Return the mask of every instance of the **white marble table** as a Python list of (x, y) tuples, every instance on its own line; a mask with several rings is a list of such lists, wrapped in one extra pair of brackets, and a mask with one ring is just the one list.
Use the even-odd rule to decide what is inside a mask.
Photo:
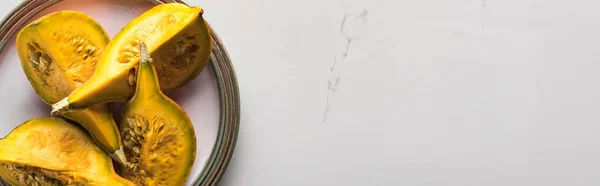
[[(225, 42), (235, 66), (240, 83), (242, 116), (238, 144), (221, 186), (303, 186), (312, 185), (335, 186), (397, 185), (424, 186), (495, 186), (518, 185), (528, 186), (599, 185), (600, 145), (600, 14), (598, 1), (520, 0), (427, 0), (419, 1), (397, 0), (329, 0), (192, 0), (187, 2), (205, 7), (205, 16)], [(0, 13), (5, 14), (20, 1), (5, 0), (0, 7)]]

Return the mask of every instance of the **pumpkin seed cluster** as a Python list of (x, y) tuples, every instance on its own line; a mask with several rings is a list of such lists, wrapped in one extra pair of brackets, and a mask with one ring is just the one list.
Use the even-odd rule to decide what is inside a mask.
[[(27, 166), (23, 166), (9, 163), (10, 164), (3, 164), (4, 169), (8, 172), (21, 183), (26, 185), (37, 186), (51, 186), (74, 185), (79, 185), (83, 186), (88, 181), (84, 180), (75, 180), (74, 177), (62, 174), (57, 171), (53, 171), (45, 169)], [(60, 179), (56, 178), (60, 177)]]
[(65, 30), (61, 30), (54, 33), (53, 36), (54, 41), (61, 44), (65, 44), (69, 47), (76, 53), (78, 57), (82, 58), (85, 60), (91, 56), (99, 54), (102, 51), (90, 41), (90, 36), (81, 31)]
[[(168, 185), (168, 179), (164, 177), (158, 178), (151, 177), (169, 174), (168, 173), (174, 169), (173, 163), (181, 157), (181, 153), (183, 149), (182, 136), (178, 135), (181, 131), (173, 127), (173, 123), (168, 123), (164, 118), (156, 117), (149, 119), (144, 116), (135, 114), (127, 117), (124, 121), (121, 131), (124, 141), (125, 151), (128, 159), (131, 164), (125, 168), (121, 173), (127, 177), (132, 177), (133, 182), (140, 185), (147, 185), (150, 183), (154, 183), (158, 185)], [(144, 155), (141, 149), (152, 153)], [(159, 169), (152, 166), (161, 167)]]
[[(52, 60), (47, 51), (40, 46), (35, 40), (36, 39), (32, 39), (27, 45), (28, 54), (29, 60), (29, 65), (30, 65), (35, 69), (37, 74), (43, 77), (47, 77), (50, 76), (51, 71), (50, 66), (52, 62)], [(43, 84), (47, 84), (46, 80), (45, 83)]]
[(129, 63), (129, 62), (134, 60), (138, 57), (140, 56), (139, 46), (140, 42), (139, 38), (134, 40), (126, 44), (121, 50), (118, 58), (117, 61), (121, 63)]

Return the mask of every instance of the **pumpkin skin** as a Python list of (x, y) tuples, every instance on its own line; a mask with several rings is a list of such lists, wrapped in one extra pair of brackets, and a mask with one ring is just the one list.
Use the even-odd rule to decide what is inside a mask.
[[(98, 22), (81, 12), (66, 10), (52, 13), (39, 18), (21, 29), (17, 36), (16, 41), (17, 52), (24, 72), (31, 85), (39, 97), (48, 105), (52, 104), (64, 98), (75, 89), (91, 78), (96, 68), (99, 59), (110, 39), (108, 35)], [(109, 103), (95, 105), (86, 109), (62, 113), (63, 116), (80, 124), (91, 134), (92, 138), (118, 162), (126, 162), (121, 149), (121, 141), (117, 127), (110, 110)]]
[(124, 151), (131, 165), (119, 167), (119, 174), (138, 185), (184, 185), (190, 173), (196, 157), (196, 138), (193, 126), (186, 112), (177, 104), (161, 92), (156, 71), (152, 61), (144, 46), (143, 42), (140, 49), (141, 53), (136, 92), (130, 101), (125, 105), (119, 125), (124, 142)]
[(80, 128), (59, 117), (44, 117), (29, 120), (21, 124), (7, 135), (5, 139), (0, 139), (0, 176), (13, 185), (107, 185), (134, 186), (134, 184), (116, 174), (110, 157), (99, 147), (95, 144), (86, 132)]
[(126, 102), (132, 97), (135, 91), (135, 77), (139, 64), (139, 46), (141, 42), (147, 43), (148, 51), (153, 55), (158, 76), (160, 87), (165, 92), (181, 86), (199, 75), (208, 62), (212, 47), (209, 30), (202, 16), (204, 10), (199, 7), (190, 7), (184, 4), (176, 3), (168, 3), (155, 6), (129, 22), (109, 43), (101, 57), (95, 72), (91, 79), (73, 91), (65, 98), (53, 104), (52, 114), (56, 114), (71, 110), (84, 109), (96, 104), (108, 102)]

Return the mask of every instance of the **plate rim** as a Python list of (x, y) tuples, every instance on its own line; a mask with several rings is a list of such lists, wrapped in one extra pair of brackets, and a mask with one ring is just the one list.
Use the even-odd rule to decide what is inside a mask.
[[(196, 177), (193, 185), (200, 186), (210, 186), (215, 185), (219, 182), (226, 170), (232, 157), (237, 141), (239, 131), (240, 115), (240, 103), (239, 88), (235, 71), (228, 53), (222, 41), (209, 23), (205, 20), (210, 32), (213, 42), (211, 55), (209, 61), (216, 78), (216, 81), (219, 92), (220, 114), (220, 118), (218, 134), (210, 156), (201, 171)], [(26, 0), (21, 2), (9, 12), (4, 17), (0, 23), (0, 53), (4, 50), (5, 45), (24, 24), (36, 14), (50, 6), (62, 1), (63, 0), (52, 0), (48, 1), (40, 0)], [(156, 5), (167, 3), (181, 3), (190, 6), (182, 0), (142, 0)], [(6, 184), (0, 178), (0, 186)]]

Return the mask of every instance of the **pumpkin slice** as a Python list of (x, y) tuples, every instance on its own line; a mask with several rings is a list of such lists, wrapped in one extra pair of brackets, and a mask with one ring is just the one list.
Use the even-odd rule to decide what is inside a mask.
[[(75, 89), (91, 78), (95, 70), (100, 57), (109, 41), (109, 37), (103, 28), (94, 20), (82, 12), (65, 10), (49, 14), (38, 19), (23, 28), (19, 33), (16, 40), (17, 51), (25, 74), (36, 93), (47, 104), (52, 104), (64, 98)], [(63, 116), (80, 124), (89, 132), (97, 143), (119, 162), (125, 162), (121, 146), (121, 141), (116, 124), (113, 118), (108, 104), (99, 104), (85, 109), (64, 113)]]
[(120, 175), (129, 180), (139, 185), (184, 185), (190, 173), (195, 160), (196, 148), (196, 139), (193, 126), (188, 116), (182, 108), (162, 93), (159, 87), (158, 77), (151, 58), (150, 58), (142, 42), (141, 49), (141, 61), (138, 74), (136, 92), (132, 99), (125, 105), (121, 120), (119, 124), (121, 133), (124, 140), (125, 153), (131, 164), (130, 166), (120, 166)]
[(100, 148), (95, 144), (86, 132), (63, 119), (56, 117), (45, 117), (32, 119), (21, 124), (3, 139), (0, 139), (0, 155), (0, 176), (13, 185), (109, 185), (134, 186), (134, 184), (116, 174), (110, 157)]
[(95, 72), (91, 79), (70, 93), (65, 99), (53, 104), (52, 114), (56, 114), (71, 110), (76, 110), (86, 108), (96, 104), (108, 102), (125, 102), (133, 96), (135, 89), (136, 73), (139, 63), (140, 51), (139, 46), (142, 41), (146, 43), (149, 51), (154, 58), (159, 79), (160, 86), (163, 91), (167, 91), (179, 87), (198, 76), (208, 62), (211, 50), (211, 39), (208, 28), (202, 17), (203, 11), (200, 7), (190, 7), (184, 4), (176, 3), (169, 3), (159, 5), (147, 11), (127, 24), (111, 41), (102, 55)]

